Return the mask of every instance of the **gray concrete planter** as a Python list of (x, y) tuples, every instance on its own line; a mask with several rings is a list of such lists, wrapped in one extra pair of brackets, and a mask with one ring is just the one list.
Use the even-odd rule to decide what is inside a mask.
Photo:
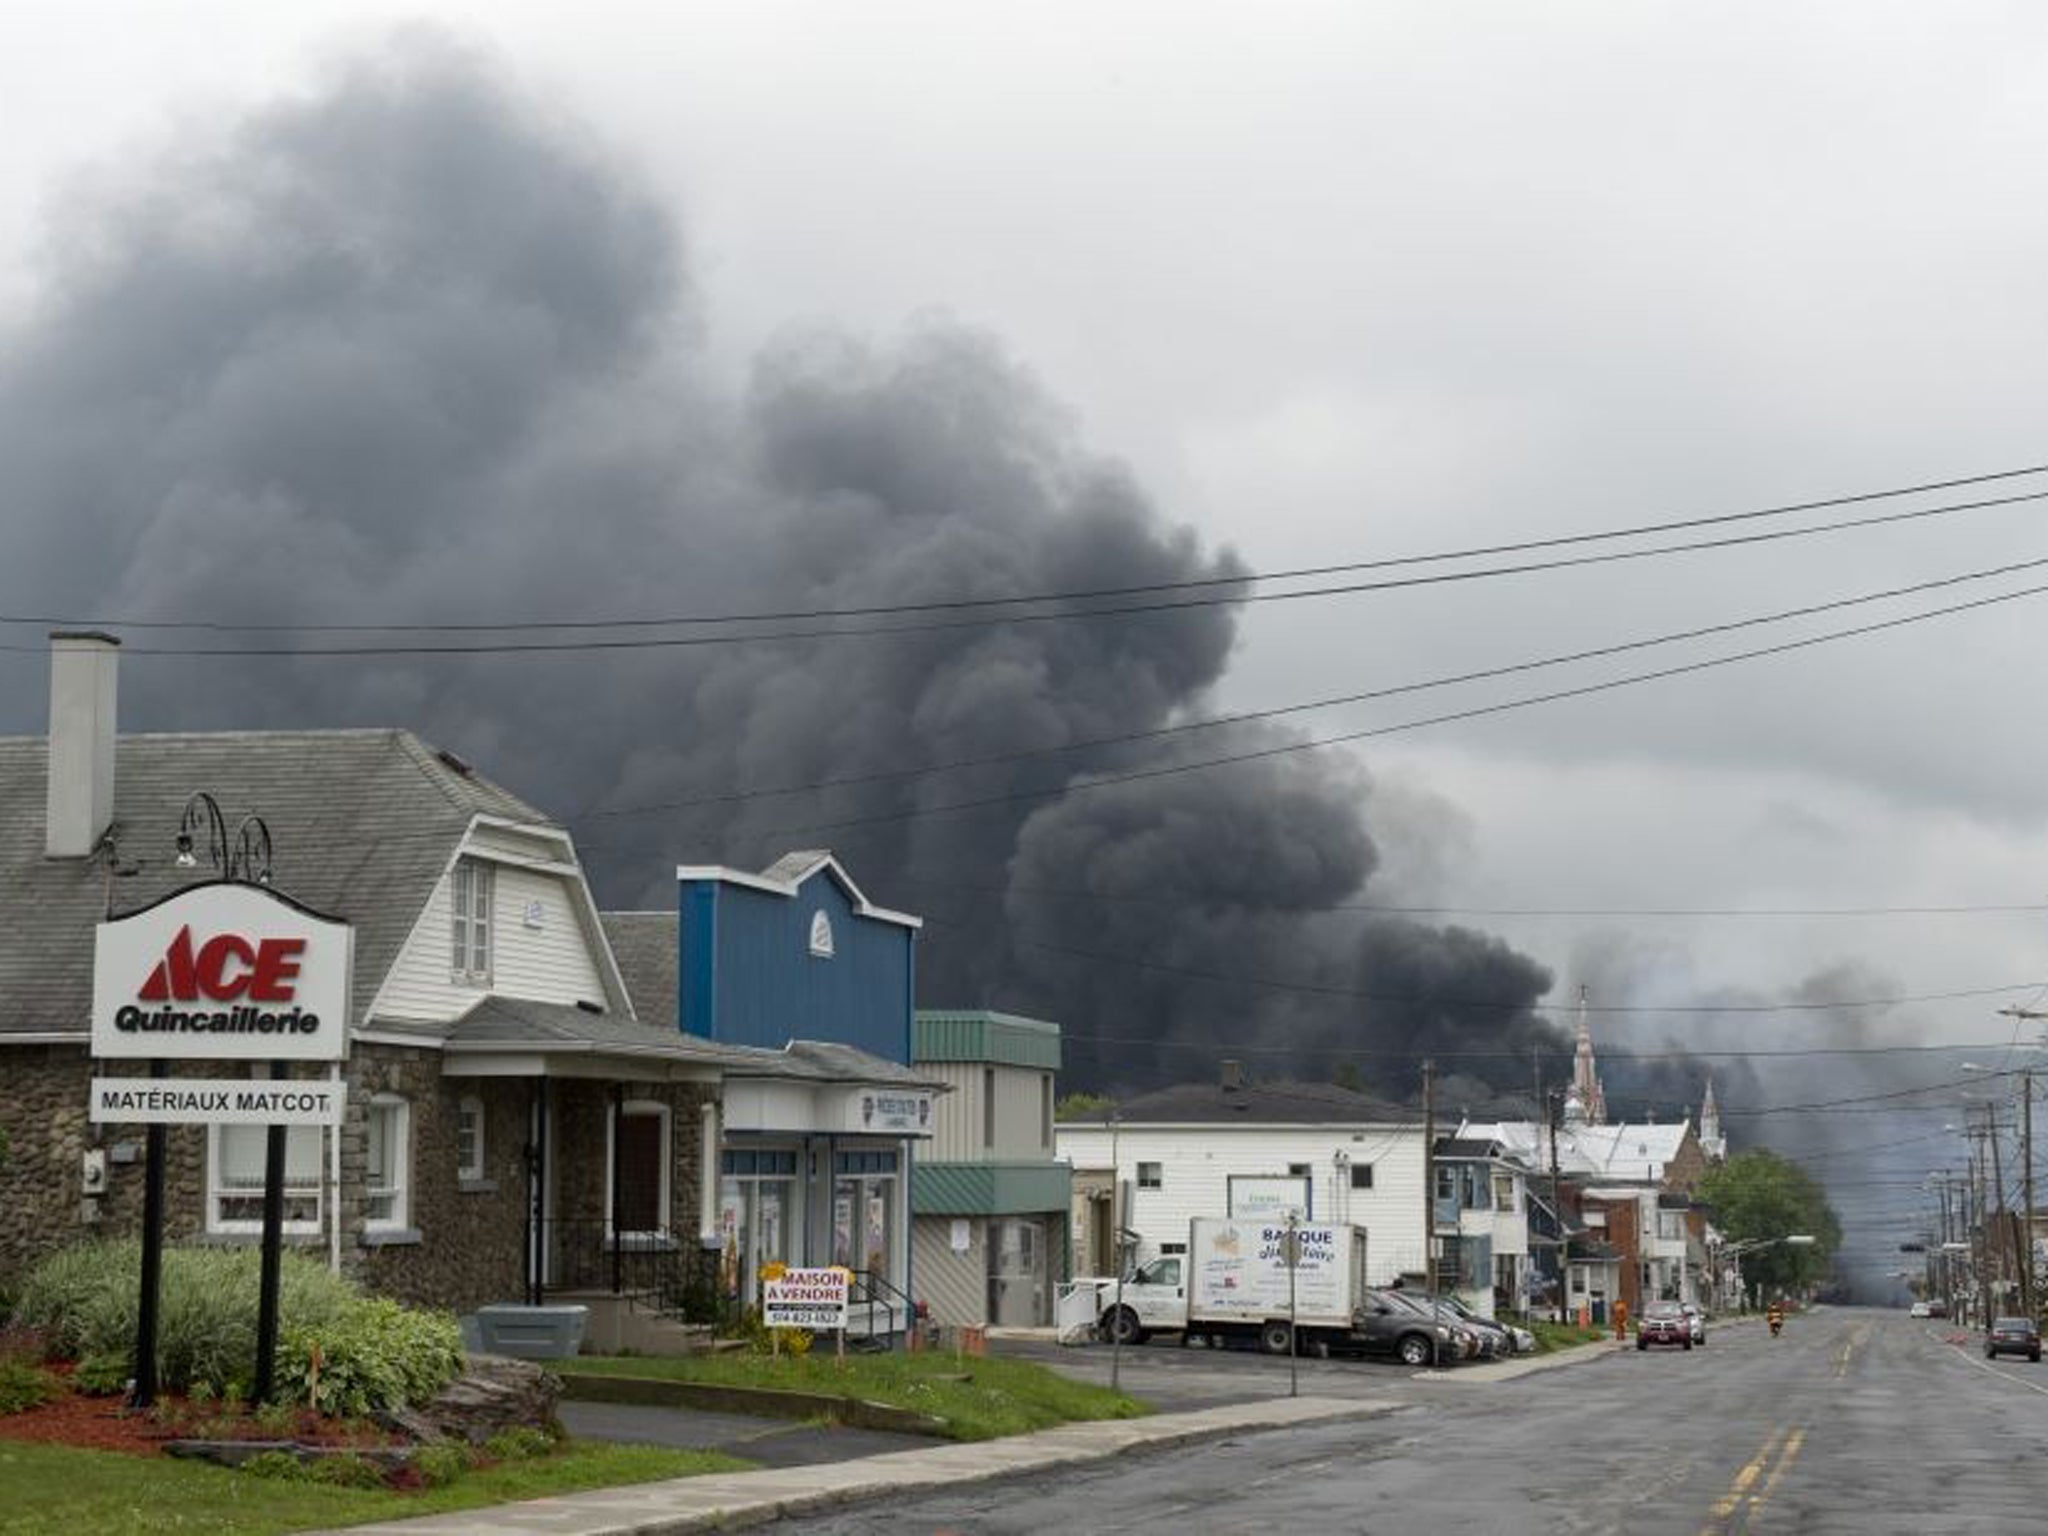
[(589, 1319), (589, 1309), (582, 1305), (567, 1304), (538, 1306), (501, 1304), (480, 1307), (475, 1315), (483, 1353), (532, 1360), (571, 1359), (579, 1352)]

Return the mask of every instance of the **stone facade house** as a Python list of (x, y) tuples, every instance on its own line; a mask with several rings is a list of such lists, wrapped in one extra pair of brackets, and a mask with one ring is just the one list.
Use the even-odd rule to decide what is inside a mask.
[[(232, 826), (259, 815), (269, 837), (262, 873), (279, 894), (353, 927), (354, 957), (346, 1059), (292, 1070), (346, 1083), (346, 1112), (338, 1127), (295, 1126), (287, 1133), (285, 1238), (396, 1298), (466, 1311), (484, 1303), (639, 1289), (739, 1295), (721, 1258), (725, 1121), (733, 1099), (847, 1097), (885, 1085), (929, 1089), (897, 1058), (785, 1037), (735, 1042), (683, 1027), (677, 991), (677, 917), (600, 913), (567, 830), (460, 759), (401, 729), (122, 735), (115, 730), (118, 643), (102, 635), (53, 636), (50, 737), (0, 740), (0, 1120), (10, 1151), (0, 1176), (0, 1284), (46, 1253), (94, 1236), (136, 1234), (142, 1206), (144, 1128), (88, 1121), (89, 1080), (109, 1070), (88, 1055), (97, 924), (223, 874), (230, 852), (205, 818), (179, 857), (195, 791), (207, 792)], [(172, 1242), (239, 1244), (258, 1240), (264, 1127), (178, 1124), (167, 1129), (166, 1234)], [(171, 1075), (218, 1077), (226, 1062), (171, 1062)]]

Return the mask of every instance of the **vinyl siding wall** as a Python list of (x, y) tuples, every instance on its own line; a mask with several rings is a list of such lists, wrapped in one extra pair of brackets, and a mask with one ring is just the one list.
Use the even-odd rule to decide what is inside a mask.
[[(927, 1156), (937, 1161), (949, 1162), (1050, 1160), (1055, 1154), (1043, 1137), (1043, 1083), (1051, 1074), (1033, 1069), (977, 1063), (918, 1062), (920, 1072), (949, 1084), (953, 1091), (939, 1097), (935, 1107), (935, 1136)], [(995, 1073), (996, 1114), (994, 1146), (985, 1144), (985, 1070)]]
[[(1234, 1175), (1285, 1176), (1291, 1163), (1309, 1164), (1314, 1218), (1360, 1225), (1367, 1229), (1367, 1266), (1370, 1283), (1381, 1284), (1423, 1267), (1423, 1137), (1420, 1127), (1247, 1127), (1123, 1128), (1117, 1137), (1118, 1171), (1128, 1198), (1124, 1224), (1139, 1235), (1138, 1263), (1159, 1254), (1161, 1242), (1185, 1243), (1192, 1218), (1228, 1214), (1228, 1177)], [(1110, 1167), (1111, 1137), (1106, 1127), (1063, 1125), (1057, 1128), (1058, 1156), (1071, 1162), (1077, 1174)], [(1351, 1190), (1349, 1167), (1340, 1171), (1333, 1156), (1341, 1150), (1356, 1164), (1371, 1163), (1374, 1173), (1372, 1190)], [(1162, 1188), (1155, 1190), (1137, 1188), (1137, 1164), (1142, 1161), (1162, 1164)]]
[[(491, 988), (456, 983), (452, 974), (452, 890), (448, 874), (438, 882), (421, 919), (384, 984), (374, 1009), (379, 1017), (443, 1022), (458, 1019), (490, 991), (505, 996), (552, 1003), (605, 1002), (606, 994), (588, 935), (578, 916), (578, 898), (564, 877), (498, 863), (495, 867)], [(524, 915), (530, 902), (540, 904), (540, 928), (527, 928)]]
[(979, 1218), (959, 1218), (969, 1221), (970, 1245), (966, 1253), (956, 1253), (951, 1246), (952, 1217), (919, 1217), (914, 1219), (912, 1264), (918, 1298), (928, 1305), (932, 1319), (944, 1326), (982, 1326), (987, 1320), (987, 1223)]
[[(682, 1026), (687, 1033), (726, 1042), (780, 1049), (792, 1038), (837, 1041), (892, 1061), (908, 1062), (912, 1008), (912, 932), (900, 925), (858, 915), (830, 872), (820, 870), (790, 898), (732, 883), (685, 881), (680, 890)], [(810, 953), (811, 924), (821, 910), (832, 925), (834, 952), (829, 958)]]

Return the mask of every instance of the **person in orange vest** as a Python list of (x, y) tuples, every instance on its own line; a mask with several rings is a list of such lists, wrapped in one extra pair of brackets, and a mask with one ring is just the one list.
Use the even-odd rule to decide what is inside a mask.
[(1774, 1337), (1780, 1334), (1783, 1323), (1783, 1310), (1780, 1303), (1773, 1301), (1767, 1309), (1766, 1318), (1771, 1333)]
[(1614, 1309), (1614, 1320), (1615, 1336), (1617, 1340), (1626, 1340), (1629, 1311), (1626, 1300), (1617, 1300)]

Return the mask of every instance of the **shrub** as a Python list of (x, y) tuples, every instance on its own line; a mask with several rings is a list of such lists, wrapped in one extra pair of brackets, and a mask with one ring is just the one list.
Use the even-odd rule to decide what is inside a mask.
[(18, 1358), (0, 1359), (0, 1415), (13, 1414), (52, 1400), (58, 1393), (58, 1383), (50, 1373), (27, 1361)]
[(557, 1447), (556, 1438), (544, 1430), (528, 1426), (514, 1426), (501, 1431), (488, 1439), (484, 1445), (485, 1452), (494, 1459), (502, 1461), (514, 1461), (538, 1458), (552, 1453)]
[(411, 1463), (423, 1485), (430, 1488), (443, 1486), (456, 1480), (470, 1469), (470, 1460), (465, 1448), (452, 1444), (422, 1446), (415, 1454)]
[(282, 1481), (306, 1481), (306, 1469), (295, 1455), (284, 1451), (265, 1451), (241, 1463), (240, 1470), (252, 1476)]
[(79, 1361), (72, 1378), (75, 1386), (88, 1395), (103, 1396), (125, 1391), (132, 1378), (132, 1361), (126, 1354), (97, 1353), (86, 1356)]
[(52, 1353), (73, 1358), (84, 1352), (83, 1331), (87, 1310), (96, 1298), (124, 1287), (133, 1295), (137, 1290), (140, 1261), (140, 1243), (131, 1239), (92, 1241), (51, 1254), (33, 1267), (23, 1279), (16, 1305), (15, 1321), (44, 1331)]
[(347, 1453), (338, 1455), (319, 1457), (302, 1469), (308, 1481), (335, 1486), (354, 1488), (379, 1488), (385, 1485), (386, 1475), (379, 1465), (355, 1454)]
[[(170, 1391), (188, 1392), (199, 1386), (226, 1397), (252, 1372), (261, 1255), (254, 1249), (173, 1248), (165, 1250), (159, 1299), (158, 1380)], [(24, 1281), (18, 1310), (21, 1321), (46, 1331), (51, 1354), (75, 1359), (98, 1355), (132, 1356), (139, 1303), (140, 1245), (135, 1239), (93, 1242), (54, 1254), (32, 1269)], [(361, 1298), (358, 1288), (306, 1256), (286, 1251), (280, 1275), (280, 1329), (321, 1327)]]
[(462, 1371), (464, 1360), (459, 1325), (450, 1313), (408, 1309), (386, 1298), (362, 1298), (321, 1325), (295, 1328), (285, 1333), (278, 1372), (287, 1392), (324, 1413), (361, 1417), (429, 1399)]

